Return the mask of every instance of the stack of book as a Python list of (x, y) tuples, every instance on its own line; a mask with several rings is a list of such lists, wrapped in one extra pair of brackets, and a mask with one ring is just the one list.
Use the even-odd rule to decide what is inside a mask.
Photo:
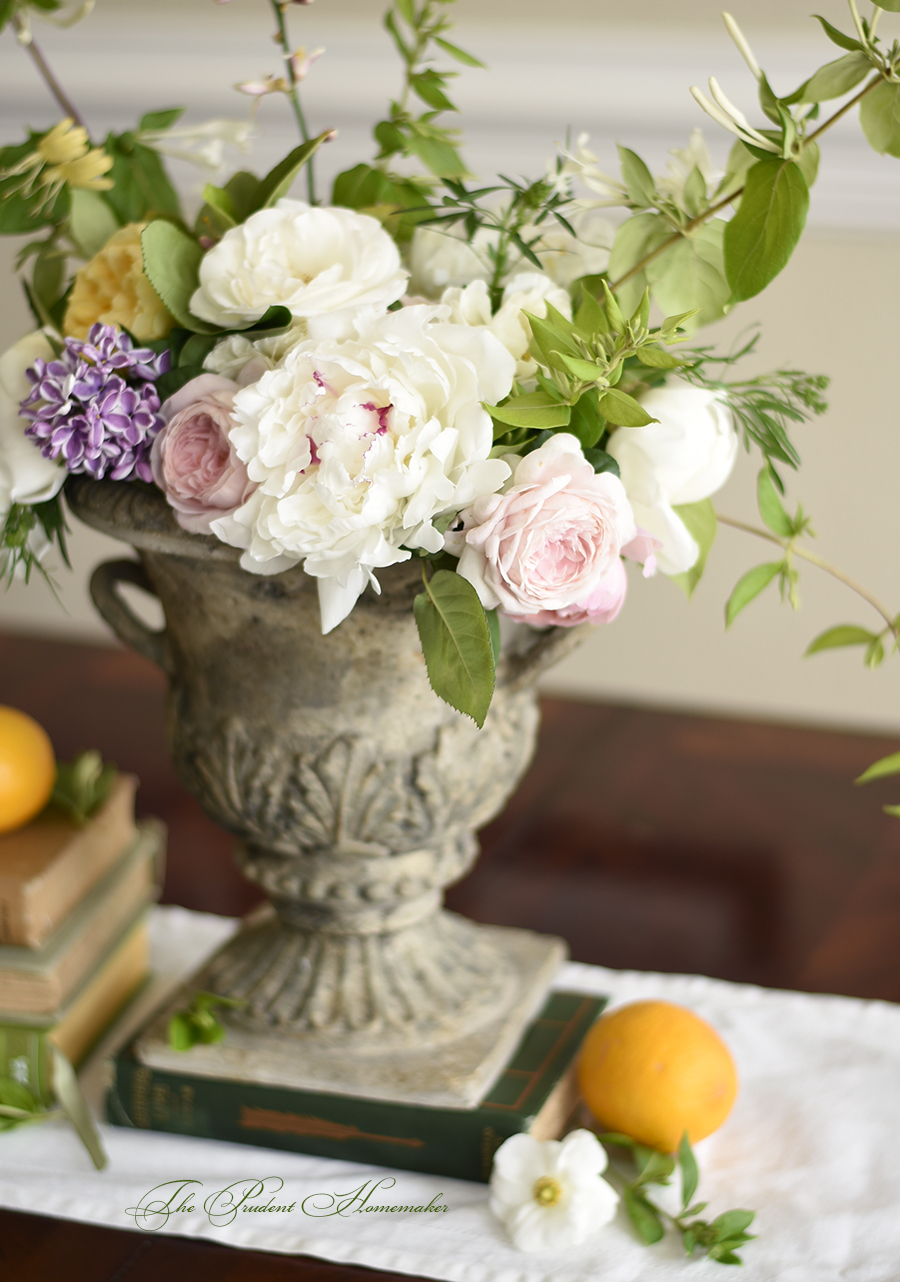
[(165, 828), (156, 821), (134, 822), (136, 779), (119, 774), (101, 808), (81, 827), (49, 809), (21, 830), (0, 835), (0, 1076), (19, 1082), (41, 1103), (52, 1102), (51, 1043), (76, 1067), (147, 977), (149, 960), (147, 910), (161, 881)]

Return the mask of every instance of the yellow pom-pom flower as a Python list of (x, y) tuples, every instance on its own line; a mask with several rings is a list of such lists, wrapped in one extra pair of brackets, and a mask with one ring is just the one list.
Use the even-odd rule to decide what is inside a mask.
[(84, 339), (95, 322), (126, 328), (138, 341), (145, 342), (167, 337), (175, 321), (144, 274), (140, 234), (146, 224), (132, 223), (119, 230), (94, 257), (76, 273), (63, 325), (64, 335)]

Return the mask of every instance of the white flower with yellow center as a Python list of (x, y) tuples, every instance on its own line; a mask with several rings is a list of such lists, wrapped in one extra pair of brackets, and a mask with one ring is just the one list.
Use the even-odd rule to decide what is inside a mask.
[(490, 1209), (505, 1225), (515, 1246), (524, 1251), (554, 1251), (581, 1244), (613, 1219), (619, 1201), (618, 1194), (602, 1177), (608, 1161), (604, 1148), (591, 1132), (577, 1129), (560, 1141), (539, 1141), (527, 1134), (518, 1134), (505, 1141), (495, 1155), (490, 1184)]
[(280, 364), (235, 395), (230, 439), (257, 489), (241, 508), (211, 525), (222, 540), (245, 550), (240, 564), (251, 572), (271, 575), (303, 561), (306, 572), (318, 579), (323, 633), (342, 622), (368, 584), (379, 590), (374, 571), (408, 559), (412, 548), (437, 553), (443, 549), (443, 535), (434, 524), (435, 518), (470, 505), (477, 497), (497, 491), (510, 474), (507, 463), (491, 458), (492, 424), (480, 401), (495, 402), (510, 392), (514, 359), (487, 329), (445, 323), (446, 308), (416, 305), (383, 315), (370, 308), (309, 321), (309, 337), (292, 349)]

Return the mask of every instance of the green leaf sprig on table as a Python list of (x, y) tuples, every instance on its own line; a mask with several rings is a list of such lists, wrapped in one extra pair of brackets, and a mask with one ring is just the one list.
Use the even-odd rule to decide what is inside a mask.
[(169, 1043), (174, 1050), (186, 1051), (197, 1044), (216, 1044), (224, 1039), (226, 1030), (213, 1013), (215, 1007), (239, 1009), (247, 1004), (244, 1000), (225, 997), (201, 991), (196, 993), (188, 1007), (174, 1014), (170, 1019), (168, 1029)]
[(103, 762), (101, 754), (95, 750), (81, 752), (71, 763), (58, 763), (57, 776), (49, 804), (64, 811), (68, 817), (81, 827), (102, 806), (118, 773), (115, 765)]
[[(681, 1234), (686, 1256), (691, 1257), (699, 1251), (718, 1263), (729, 1265), (742, 1265), (738, 1250), (755, 1237), (747, 1233), (756, 1213), (745, 1210), (726, 1211), (711, 1221), (698, 1218), (709, 1204), (694, 1201), (699, 1183), (699, 1172), (696, 1159), (685, 1132), (676, 1155), (663, 1154), (619, 1133), (600, 1133), (599, 1138), (616, 1158), (610, 1168), (621, 1189), (625, 1209), (639, 1237), (648, 1245), (653, 1245), (665, 1236), (666, 1221)], [(651, 1200), (648, 1190), (653, 1185), (668, 1186), (677, 1167), (681, 1172), (681, 1211), (672, 1216)]]

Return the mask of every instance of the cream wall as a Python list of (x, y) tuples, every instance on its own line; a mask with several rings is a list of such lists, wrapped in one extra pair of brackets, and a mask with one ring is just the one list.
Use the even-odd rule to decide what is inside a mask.
[[(795, 434), (805, 465), (790, 491), (814, 517), (817, 553), (836, 561), (899, 611), (897, 480), (900, 461), (894, 376), (898, 333), (896, 300), (900, 283), (900, 163), (872, 155), (848, 124), (827, 148), (806, 239), (784, 275), (765, 293), (703, 337), (726, 347), (747, 324), (764, 323), (757, 368), (790, 365), (833, 376), (830, 414)], [(720, 27), (716, 5), (693, 0), (674, 7), (659, 0), (628, 6), (559, 0), (547, 25), (547, 6), (534, 0), (459, 0), (460, 43), (486, 56), (492, 75), (466, 71), (457, 85), (467, 127), (469, 163), (484, 175), (503, 167), (537, 173), (567, 127), (589, 130), (598, 153), (613, 166), (615, 140), (630, 143), (661, 168), (667, 148), (683, 141), (700, 118), (685, 88), (715, 72), (746, 108), (752, 97), (740, 63)], [(800, 615), (781, 605), (772, 587), (725, 635), (721, 613), (730, 589), (745, 569), (772, 556), (763, 543), (725, 529), (713, 552), (707, 574), (690, 605), (668, 581), (633, 578), (625, 611), (548, 678), (548, 688), (580, 697), (609, 697), (859, 726), (900, 727), (900, 667), (867, 674), (854, 652), (800, 658), (808, 639), (833, 622), (874, 623), (870, 608), (814, 569), (802, 572)], [(226, 90), (237, 79), (276, 68), (262, 0), (238, 0), (220, 7), (207, 0), (100, 0), (95, 16), (74, 33), (49, 32), (43, 42), (97, 132), (142, 110), (186, 101), (191, 120), (246, 111), (246, 102)], [(397, 80), (388, 45), (371, 19), (382, 7), (367, 0), (319, 0), (291, 17), (306, 43), (329, 50), (306, 86), (313, 123), (337, 123), (341, 135), (320, 166), (331, 174), (369, 154), (368, 125)], [(85, 598), (89, 566), (123, 549), (82, 529), (72, 531), (76, 571), (57, 573), (65, 613), (42, 584), (15, 585), (0, 601), (0, 628), (95, 638), (106, 636)], [(798, 0), (734, 2), (732, 8), (783, 85), (798, 81), (815, 57), (829, 58), (831, 46), (804, 31), (808, 6)], [(8, 37), (0, 39), (0, 137), (14, 137), (23, 114), (35, 126), (55, 120), (26, 60)], [(257, 166), (273, 162), (293, 141), (278, 104), (266, 103), (260, 116)], [(753, 520), (755, 461), (744, 458), (716, 504), (730, 515)], [(0, 346), (10, 343), (29, 323), (18, 293), (10, 289), (0, 310)], [(12, 244), (0, 241), (0, 280), (8, 278)], [(726, 146), (711, 124), (707, 134), (723, 156)], [(841, 22), (843, 7), (833, 0), (824, 12)], [(197, 177), (183, 169), (179, 181), (189, 191)]]

